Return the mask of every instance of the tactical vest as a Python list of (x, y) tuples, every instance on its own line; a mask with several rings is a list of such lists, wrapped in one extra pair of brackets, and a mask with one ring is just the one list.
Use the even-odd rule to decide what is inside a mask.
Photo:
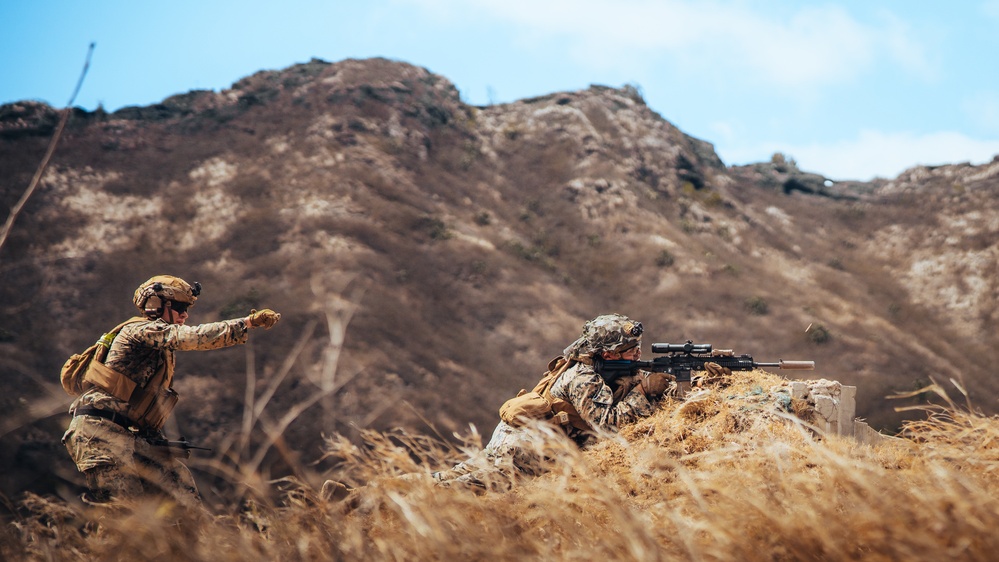
[[(97, 387), (124, 402), (128, 403), (128, 417), (138, 423), (141, 429), (161, 430), (180, 397), (172, 388), (175, 363), (173, 353), (165, 351), (160, 354), (160, 361), (154, 374), (145, 385), (141, 386), (125, 375), (109, 367), (96, 357), (91, 361), (84, 378), (84, 388)], [(144, 318), (135, 317), (122, 325), (147, 320)], [(110, 347), (110, 340), (106, 346)]]

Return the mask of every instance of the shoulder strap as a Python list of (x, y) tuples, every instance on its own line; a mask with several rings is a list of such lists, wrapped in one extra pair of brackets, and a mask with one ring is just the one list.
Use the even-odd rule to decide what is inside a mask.
[(576, 362), (572, 360), (568, 360), (561, 356), (559, 356), (549, 362), (549, 369), (537, 384), (533, 390), (544, 397), (551, 402), (549, 393), (550, 389), (561, 374), (562, 374)]
[(96, 343), (99, 344), (95, 354), (95, 359), (99, 362), (103, 362), (114, 339), (117, 335), (126, 325), (147, 320), (146, 318), (135, 316), (121, 323), (107, 333), (104, 333)]
[(109, 332), (103, 334), (96, 344), (96, 348), (92, 359), (89, 363), (83, 377), (83, 383), (98, 387), (123, 401), (129, 401), (136, 387), (136, 383), (126, 376), (107, 366), (104, 363), (113, 340), (125, 325), (147, 320), (145, 318), (136, 316), (124, 321)]

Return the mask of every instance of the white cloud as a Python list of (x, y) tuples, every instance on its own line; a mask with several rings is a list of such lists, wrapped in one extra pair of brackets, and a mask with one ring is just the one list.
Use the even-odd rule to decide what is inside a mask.
[(824, 175), (835, 180), (869, 180), (875, 177), (894, 178), (905, 170), (917, 165), (936, 165), (966, 162), (980, 164), (990, 162), (999, 152), (999, 140), (985, 140), (971, 138), (961, 133), (943, 132), (920, 134), (864, 130), (855, 139), (825, 144), (792, 145), (772, 143), (754, 147), (719, 148), (719, 152), (726, 164), (742, 164), (751, 162), (768, 161), (773, 153), (780, 152), (794, 159), (802, 170)]
[(811, 89), (856, 79), (883, 58), (921, 75), (936, 65), (925, 56), (926, 51), (902, 21), (885, 14), (877, 25), (860, 22), (838, 5), (803, 6), (784, 19), (751, 3), (728, 0), (701, 1), (681, 0), (407, 0), (437, 12), (451, 3), (450, 13), (478, 10), (475, 19), (513, 23), (528, 43), (551, 37), (565, 38), (569, 54), (581, 63), (605, 69), (620, 66), (654, 65), (657, 60), (665, 59), (699, 69), (713, 68), (740, 76), (751, 76), (773, 87)]
[[(793, 156), (802, 168), (837, 179), (870, 179), (875, 176), (892, 177), (914, 165), (989, 161), (999, 150), (999, 141), (981, 140), (999, 137), (996, 128), (986, 128), (993, 119), (999, 125), (999, 101), (989, 94), (972, 97), (964, 105), (979, 129), (974, 132), (888, 132), (870, 115), (852, 139), (836, 141), (819, 140), (831, 130), (842, 130), (846, 122), (833, 127), (823, 122), (822, 103), (832, 101), (839, 106), (827, 114), (843, 115), (844, 104), (870, 104), (872, 95), (881, 100), (902, 95), (919, 95), (911, 81), (936, 82), (948, 67), (941, 58), (949, 52), (940, 46), (958, 32), (946, 22), (928, 22), (904, 7), (850, 10), (851, 2), (792, 3), (752, 2), (745, 0), (396, 0), (425, 10), (448, 14), (448, 21), (474, 25), (493, 24), (518, 38), (517, 48), (554, 62), (570, 58), (587, 73), (604, 80), (619, 76), (663, 87), (699, 87), (723, 94), (711, 97), (712, 103), (749, 94), (755, 102), (752, 125), (717, 108), (708, 125), (688, 116), (688, 124), (717, 135), (710, 140), (726, 163), (766, 162), (775, 151)], [(767, 129), (766, 112), (800, 115), (814, 140), (798, 146), (752, 140), (750, 136)], [(999, 19), (999, 0), (982, 0), (981, 8)], [(910, 89), (901, 94), (892, 88), (900, 82)], [(917, 115), (910, 115), (914, 129), (922, 119)], [(942, 125), (946, 131), (957, 131), (956, 126)], [(699, 112), (712, 111), (711, 107), (695, 107)], [(882, 79), (888, 78), (893, 85), (887, 89)], [(648, 79), (666, 77), (662, 83)]]

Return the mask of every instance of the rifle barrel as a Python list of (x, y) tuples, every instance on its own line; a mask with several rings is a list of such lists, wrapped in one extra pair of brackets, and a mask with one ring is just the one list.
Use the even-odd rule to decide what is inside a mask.
[(815, 361), (793, 361), (779, 360), (776, 366), (780, 369), (785, 370), (814, 370), (815, 366)]
[(780, 368), (780, 362), (753, 362), (753, 367), (776, 368)]

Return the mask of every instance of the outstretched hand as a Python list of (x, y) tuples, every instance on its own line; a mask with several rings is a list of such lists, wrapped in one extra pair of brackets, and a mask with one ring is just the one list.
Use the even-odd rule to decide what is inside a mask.
[(264, 309), (258, 312), (256, 309), (252, 309), (249, 316), (245, 318), (247, 326), (251, 328), (264, 327), (265, 329), (269, 329), (275, 325), (281, 318), (281, 314), (269, 309)]

